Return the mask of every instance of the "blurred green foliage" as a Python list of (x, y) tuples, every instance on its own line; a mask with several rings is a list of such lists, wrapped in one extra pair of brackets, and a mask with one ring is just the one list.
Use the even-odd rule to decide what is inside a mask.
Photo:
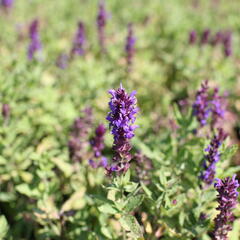
[[(105, 4), (110, 15), (106, 29), (107, 55), (100, 55), (97, 39), (96, 20), (98, 1), (94, 0), (24, 0), (15, 0), (14, 6), (8, 14), (1, 9), (0, 20), (0, 102), (9, 104), (11, 111), (8, 121), (0, 120), (0, 239), (52, 239), (123, 239), (122, 230), (132, 239), (160, 239), (161, 235), (165, 239), (210, 239), (208, 233), (212, 228), (212, 221), (216, 214), (216, 192), (211, 188), (202, 192), (198, 178), (205, 147), (209, 140), (191, 134), (197, 125), (190, 112), (186, 114), (181, 113), (174, 105), (175, 100), (188, 98), (191, 103), (202, 80), (209, 79), (212, 85), (220, 86), (220, 92), (228, 91), (230, 107), (237, 117), (240, 109), (239, 94), (239, 48), (240, 42), (239, 1), (179, 0), (108, 0)], [(67, 146), (71, 124), (85, 106), (92, 106), (94, 114), (94, 126), (105, 121), (109, 98), (106, 90), (120, 86), (120, 81), (128, 91), (136, 89), (140, 113), (137, 120), (139, 128), (133, 141), (134, 151), (139, 150), (154, 162), (154, 170), (149, 173), (151, 181), (150, 186), (138, 181), (133, 166), (128, 180), (106, 178), (103, 169), (92, 169), (88, 164), (87, 158), (80, 164), (73, 164), (69, 158)], [(192, 29), (200, 33), (207, 28), (214, 32), (221, 30), (230, 30), (233, 34), (233, 56), (226, 58), (221, 47), (188, 45), (188, 34)], [(76, 57), (64, 71), (56, 67), (55, 61), (62, 52), (69, 53), (79, 19), (86, 23), (87, 41), (86, 56)], [(40, 22), (40, 35), (43, 45), (43, 61), (27, 61), (28, 25), (36, 17)], [(131, 73), (126, 73), (124, 46), (128, 22), (133, 22), (137, 41), (133, 69)], [(240, 169), (231, 165), (231, 159), (237, 148), (224, 145), (222, 151), (222, 158), (217, 177), (227, 177)], [(240, 208), (235, 210), (237, 217), (231, 239), (239, 239)], [(112, 138), (108, 132), (106, 139), (106, 153), (110, 159)], [(176, 119), (179, 129), (172, 131), (168, 119)], [(198, 220), (202, 212), (208, 215), (208, 221)]]

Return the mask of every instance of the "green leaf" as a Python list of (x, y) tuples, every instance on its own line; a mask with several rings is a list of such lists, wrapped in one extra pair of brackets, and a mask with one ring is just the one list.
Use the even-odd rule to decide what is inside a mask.
[(159, 177), (160, 178), (160, 182), (165, 188), (167, 183), (166, 175), (165, 177), (164, 172), (162, 172)]
[(129, 212), (133, 211), (136, 208), (141, 205), (142, 202), (144, 198), (144, 196), (142, 193), (141, 195), (133, 196), (131, 196), (128, 200), (127, 198), (126, 207), (125, 206), (124, 211)]
[(8, 162), (7, 161), (3, 156), (0, 156), (0, 165), (4, 165)]
[(181, 227), (184, 225), (185, 218), (185, 214), (184, 211), (181, 211), (179, 215), (179, 223)]
[(134, 216), (130, 215), (123, 215), (120, 219), (120, 223), (123, 228), (127, 231), (129, 232), (129, 236), (133, 237), (134, 238), (141, 238), (143, 236), (141, 227)]
[(141, 141), (136, 138), (135, 140), (134, 138), (134, 143), (140, 150), (141, 148), (141, 152), (149, 158), (151, 159), (155, 159), (160, 162), (164, 159), (165, 155), (157, 149), (158, 150), (154, 149), (154, 150), (149, 147), (149, 146), (145, 144)]
[(240, 228), (240, 221), (239, 219), (235, 221), (233, 225), (233, 229), (230, 233), (229, 236), (229, 240), (239, 240)]
[(9, 227), (6, 219), (5, 216), (0, 216), (0, 239), (4, 239), (6, 236), (9, 229)]
[(86, 202), (84, 196), (86, 189), (83, 187), (78, 191), (71, 195), (71, 196), (63, 205), (61, 209), (61, 212), (63, 212), (71, 210), (76, 210), (81, 209), (85, 206)]
[(149, 198), (152, 199), (152, 193), (141, 181), (141, 186), (144, 191)]
[(229, 160), (234, 156), (238, 149), (238, 145), (236, 144), (235, 144), (231, 146), (226, 148), (221, 155), (221, 159), (225, 161), (225, 160)]
[(134, 191), (134, 189), (135, 191), (138, 186), (138, 183), (130, 182), (124, 186), (124, 189), (125, 191), (130, 193)]
[(16, 186), (16, 190), (20, 193), (29, 197), (37, 197), (39, 193), (37, 189), (31, 189), (29, 185), (24, 183)]
[(110, 231), (106, 226), (102, 226), (104, 227), (101, 227), (101, 231), (103, 234), (105, 236), (110, 239), (112, 239), (112, 236)]
[(130, 174), (131, 176), (130, 169), (128, 169), (128, 170), (125, 174), (124, 176), (123, 174), (123, 180), (122, 178), (123, 185), (128, 184), (130, 180)]
[(240, 166), (236, 166), (232, 167), (228, 167), (227, 169), (224, 169), (224, 171), (219, 171), (221, 176), (221, 178), (225, 178), (226, 177), (231, 176), (236, 173), (240, 171)]
[(105, 205), (100, 205), (102, 206), (98, 207), (99, 211), (105, 213), (110, 214), (114, 214), (118, 213), (117, 209), (112, 206), (109, 204), (103, 204)]
[(16, 195), (15, 197), (14, 193), (6, 192), (1, 192), (0, 195), (0, 201), (3, 202), (8, 202), (12, 201), (16, 199)]
[(66, 177), (70, 177), (73, 171), (73, 169), (72, 165), (59, 158), (53, 158), (52, 160), (60, 170), (64, 173)]

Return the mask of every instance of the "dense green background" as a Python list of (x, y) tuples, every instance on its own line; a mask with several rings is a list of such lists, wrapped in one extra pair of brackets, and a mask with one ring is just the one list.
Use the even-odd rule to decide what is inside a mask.
[[(107, 0), (106, 5), (109, 17), (106, 29), (106, 37), (107, 55), (101, 55), (99, 50), (96, 27), (96, 19), (98, 0), (16, 0), (13, 9), (7, 14), (1, 11), (0, 22), (0, 102), (9, 104), (11, 108), (11, 117), (7, 126), (1, 118), (0, 137), (0, 210), (7, 217), (11, 230), (10, 239), (53, 239), (59, 232), (50, 224), (43, 224), (44, 230), (33, 230), (36, 226), (31, 221), (31, 213), (35, 207), (36, 198), (43, 201), (37, 204), (40, 209), (47, 198), (49, 208), (53, 194), (58, 207), (75, 191), (81, 186), (81, 176), (75, 175), (70, 178), (73, 171), (68, 155), (67, 144), (70, 126), (83, 108), (87, 106), (93, 107), (95, 125), (101, 122), (105, 123), (109, 98), (107, 90), (118, 87), (121, 82), (128, 91), (137, 90), (138, 104), (141, 110), (136, 123), (141, 126), (137, 131), (135, 142), (136, 146), (140, 146), (140, 139), (147, 139), (156, 147), (159, 143), (160, 135), (167, 135), (168, 119), (173, 117), (173, 103), (175, 99), (188, 97), (191, 103), (202, 80), (207, 79), (215, 86), (219, 86), (221, 92), (227, 91), (230, 99), (230, 108), (237, 120), (240, 109), (239, 91), (240, 31), (239, 10), (240, 4), (238, 0), (225, 1), (163, 0)], [(197, 44), (191, 47), (188, 43), (188, 31), (195, 30), (200, 33), (208, 27), (214, 33), (220, 30), (230, 30), (233, 34), (233, 56), (225, 58), (221, 46), (213, 47), (209, 45), (201, 47)], [(87, 41), (85, 57), (76, 57), (64, 71), (56, 67), (55, 62), (59, 54), (69, 52), (79, 19), (86, 23)], [(43, 45), (42, 60), (29, 62), (27, 58), (28, 34), (28, 27), (31, 21), (36, 18), (40, 20), (40, 35)], [(133, 22), (137, 39), (133, 70), (129, 75), (126, 71), (124, 47), (128, 22)], [(84, 223), (79, 224), (72, 236), (76, 236), (87, 227)], [(109, 148), (112, 143), (112, 138), (108, 132), (106, 141)], [(78, 216), (83, 223), (88, 218), (87, 213), (83, 216)], [(71, 185), (61, 189), (61, 184), (65, 181)], [(100, 169), (98, 182), (102, 182), (103, 173)], [(59, 168), (61, 173), (55, 176), (54, 168)], [(49, 185), (44, 183), (44, 179), (52, 179)], [(81, 203), (84, 207), (86, 202), (91, 200), (86, 199)], [(231, 129), (239, 122), (235, 121)], [(86, 239), (83, 236), (77, 239)], [(86, 212), (91, 211), (85, 207)]]

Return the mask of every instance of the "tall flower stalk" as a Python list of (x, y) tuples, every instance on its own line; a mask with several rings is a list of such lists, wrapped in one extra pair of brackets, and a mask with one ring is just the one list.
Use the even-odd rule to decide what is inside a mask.
[(196, 31), (192, 30), (189, 34), (188, 43), (192, 45), (196, 43), (197, 38), (197, 34)]
[(30, 43), (28, 49), (28, 59), (31, 60), (34, 58), (35, 53), (41, 49), (42, 47), (39, 35), (39, 22), (36, 18), (35, 20), (33, 20), (29, 28), (29, 33)]
[(210, 111), (209, 106), (208, 97), (208, 93), (209, 85), (208, 87), (208, 82), (206, 79), (201, 85), (201, 89), (197, 91), (196, 97), (195, 101), (193, 105), (193, 115), (195, 115), (197, 119), (201, 126), (201, 127), (207, 124), (207, 120), (209, 116)]
[(228, 57), (232, 55), (232, 33), (230, 32), (225, 32), (224, 37), (223, 35), (223, 39), (224, 53), (227, 58)]
[(207, 30), (204, 30), (202, 34), (200, 43), (201, 45), (208, 44), (210, 39), (210, 35), (211, 33), (210, 29), (205, 29)]
[(78, 24), (78, 28), (74, 39), (73, 44), (71, 51), (71, 57), (74, 57), (75, 55), (79, 55), (81, 56), (85, 54), (84, 46), (85, 44), (86, 38), (85, 34), (85, 30), (84, 23), (80, 21)]
[(218, 31), (213, 37), (211, 41), (211, 43), (214, 47), (215, 46), (220, 43), (222, 42), (223, 38), (223, 33), (220, 31)]
[(14, 0), (1, 0), (1, 3), (2, 7), (6, 8), (4, 9), (9, 9), (13, 6)]
[(128, 23), (128, 32), (126, 40), (125, 50), (126, 54), (127, 70), (128, 71), (130, 71), (132, 67), (133, 59), (134, 55), (136, 50), (135, 49), (136, 37), (134, 35), (133, 26), (131, 22), (129, 25)]
[(67, 54), (62, 53), (62, 54), (59, 55), (56, 61), (56, 66), (60, 68), (61, 69), (65, 69), (69, 66), (68, 65), (69, 58)]
[(223, 129), (218, 129), (218, 133), (215, 135), (214, 136), (207, 148), (205, 150), (206, 154), (207, 153), (204, 157), (203, 166), (204, 171), (202, 173), (200, 177), (202, 180), (206, 185), (210, 185), (214, 182), (216, 170), (216, 164), (220, 159), (220, 154), (219, 149), (221, 145), (226, 138), (227, 137), (226, 133), (224, 133)]
[(74, 162), (81, 162), (83, 159), (86, 149), (86, 148), (89, 143), (88, 138), (90, 130), (92, 126), (92, 112), (91, 108), (85, 108), (83, 111), (83, 116), (76, 118), (73, 124), (71, 132), (69, 141), (68, 142), (68, 146), (70, 159)]
[(94, 168), (103, 167), (107, 167), (107, 158), (104, 156), (102, 156), (102, 152), (105, 146), (104, 142), (104, 138), (106, 131), (106, 129), (104, 125), (103, 124), (99, 124), (95, 130), (95, 134), (93, 138), (90, 141), (91, 146), (94, 153), (93, 159), (94, 158), (95, 160), (92, 159), (89, 160), (89, 164)]
[(214, 129), (219, 122), (219, 121), (223, 119), (226, 111), (226, 106), (227, 106), (225, 97), (220, 95), (219, 94), (219, 90), (218, 88), (214, 88), (212, 94), (209, 90), (208, 81), (204, 81), (201, 85), (201, 89), (197, 91), (195, 101), (192, 106), (193, 110), (193, 114), (197, 119), (201, 127), (205, 126), (208, 122), (208, 120), (211, 116), (211, 120), (210, 123), (211, 129)]
[(9, 104), (5, 103), (2, 105), (2, 116), (4, 120), (5, 123), (7, 123), (10, 117), (10, 110), (11, 112)]
[(211, 108), (212, 118), (211, 125), (212, 129), (216, 126), (221, 119), (223, 119), (226, 111), (226, 102), (224, 97), (219, 95), (219, 89), (217, 88), (215, 88), (213, 93), (212, 98), (210, 102)]
[(228, 177), (222, 180), (221, 179), (217, 179), (217, 181), (214, 186), (218, 193), (217, 197), (218, 203), (219, 204), (216, 210), (220, 211), (220, 212), (215, 219), (215, 226), (213, 234), (214, 235), (213, 239), (216, 240), (227, 240), (228, 238), (228, 234), (232, 229), (232, 224), (234, 220), (234, 216), (232, 211), (236, 206), (239, 193), (238, 194), (239, 183), (237, 179), (235, 174), (232, 178)]
[(104, 148), (104, 136), (106, 132), (106, 129), (104, 125), (103, 124), (99, 124), (95, 131), (95, 135), (91, 140), (90, 142), (92, 147), (94, 151), (94, 156), (98, 158), (99, 157), (102, 155), (102, 151)]
[(99, 4), (99, 6), (97, 18), (96, 22), (97, 22), (98, 37), (99, 41), (100, 48), (102, 53), (106, 51), (105, 44), (105, 29), (107, 22), (107, 13), (105, 7), (105, 2), (102, 0), (101, 0)]
[(130, 139), (134, 137), (134, 130), (138, 127), (134, 125), (136, 118), (135, 116), (139, 109), (136, 107), (137, 101), (136, 96), (135, 98), (136, 91), (131, 92), (133, 93), (128, 94), (122, 86), (116, 90), (109, 90), (109, 92), (112, 96), (109, 103), (110, 111), (106, 119), (109, 121), (109, 126), (114, 137), (113, 149), (114, 151), (113, 161), (113, 165), (106, 170), (110, 173), (114, 171), (121, 173), (125, 173), (130, 166), (129, 162), (132, 158), (130, 151), (132, 147), (130, 141)]

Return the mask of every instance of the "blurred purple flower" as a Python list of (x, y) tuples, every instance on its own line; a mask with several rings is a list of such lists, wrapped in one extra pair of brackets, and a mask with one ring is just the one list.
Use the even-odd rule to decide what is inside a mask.
[(93, 168), (97, 168), (101, 167), (106, 168), (108, 166), (108, 162), (106, 157), (103, 156), (99, 162), (97, 162), (91, 159), (89, 161), (89, 165)]
[(74, 39), (73, 44), (71, 51), (71, 55), (72, 57), (76, 55), (82, 55), (80, 56), (84, 55), (85, 51), (84, 49), (85, 39), (86, 41), (85, 30), (84, 24), (83, 22), (79, 22), (78, 24), (78, 28)]
[(228, 177), (222, 180), (221, 179), (217, 179), (215, 184), (214, 185), (215, 188), (218, 192), (217, 199), (219, 204), (216, 210), (219, 210), (220, 212), (214, 220), (215, 222), (215, 226), (213, 234), (214, 235), (213, 239), (216, 240), (227, 240), (228, 238), (228, 232), (232, 230), (232, 226), (231, 226), (234, 220), (234, 216), (232, 212), (232, 211), (236, 206), (239, 193), (238, 194), (239, 183), (237, 179), (235, 174), (232, 178)]
[(135, 115), (138, 111), (138, 108), (136, 106), (137, 100), (135, 96), (136, 92), (135, 90), (129, 95), (122, 86), (116, 90), (109, 90), (109, 92), (112, 96), (109, 103), (110, 111), (106, 119), (110, 122), (109, 127), (111, 128), (111, 132), (114, 136), (113, 150), (115, 151), (113, 159), (115, 165), (106, 170), (110, 172), (112, 171), (116, 171), (121, 173), (126, 172), (130, 165), (129, 162), (132, 157), (130, 153), (132, 147), (130, 143), (130, 139), (134, 136), (134, 131), (138, 126), (133, 125), (136, 119)]
[(68, 66), (68, 62), (69, 58), (68, 55), (64, 54), (60, 54), (57, 59), (56, 62), (56, 66), (62, 69), (66, 69)]
[(103, 124), (101, 124), (96, 128), (95, 133), (95, 135), (93, 139), (92, 138), (90, 142), (92, 147), (94, 151), (94, 156), (97, 158), (101, 157), (102, 153), (102, 151), (104, 148), (104, 137), (106, 130), (106, 129)]
[(5, 8), (11, 8), (13, 5), (14, 0), (1, 0), (1, 5)]
[(101, 52), (105, 52), (105, 28), (107, 21), (108, 14), (107, 13), (105, 7), (105, 3), (103, 0), (99, 2), (99, 6), (97, 18), (97, 25), (98, 35), (99, 43), (101, 50)]
[(210, 112), (208, 94), (208, 89), (209, 89), (208, 85), (208, 81), (206, 79), (201, 85), (201, 89), (197, 91), (196, 97), (195, 101), (193, 105), (193, 115), (195, 115), (197, 119), (201, 126), (203, 126), (207, 124), (207, 120), (209, 116)]
[(2, 115), (4, 119), (4, 121), (7, 121), (9, 119), (10, 115), (10, 108), (9, 104), (4, 103), (2, 106)]
[(232, 33), (230, 32), (225, 32), (223, 38), (224, 53), (226, 57), (228, 57), (232, 55)]
[(219, 148), (224, 140), (226, 139), (227, 135), (228, 134), (224, 133), (223, 129), (219, 128), (218, 131), (217, 135), (214, 135), (214, 136), (207, 148), (204, 151), (208, 153), (204, 156), (203, 167), (204, 171), (202, 173), (200, 177), (206, 185), (210, 185), (213, 183), (215, 176), (216, 168), (216, 164), (220, 159), (220, 155)]
[(68, 142), (69, 153), (70, 159), (76, 162), (82, 161), (83, 158), (86, 150), (86, 148), (89, 143), (88, 136), (89, 136), (89, 132), (92, 126), (92, 112), (91, 108), (85, 108), (83, 111), (83, 116), (75, 119), (70, 136), (70, 138)]
[(217, 88), (215, 88), (214, 91), (212, 98), (212, 100), (210, 101), (212, 117), (211, 123), (212, 129), (219, 121), (219, 120), (224, 118), (224, 115), (226, 111), (226, 101), (224, 97), (219, 95), (219, 89)]
[(195, 44), (197, 39), (197, 35), (196, 30), (195, 32), (194, 30), (190, 32), (189, 35), (189, 39), (188, 40), (189, 44)]
[(200, 44), (203, 45), (209, 43), (210, 37), (210, 33), (211, 33), (210, 29), (206, 29), (202, 34)]
[(131, 70), (132, 63), (135, 52), (135, 48), (136, 38), (134, 35), (133, 29), (133, 25), (131, 24), (132, 23), (128, 24), (128, 32), (126, 40), (125, 50), (126, 54), (126, 58), (128, 70)]
[(212, 94), (209, 93), (208, 81), (204, 81), (201, 85), (201, 89), (197, 91), (196, 98), (194, 103), (192, 107), (193, 107), (193, 114), (197, 119), (201, 126), (202, 127), (206, 125), (208, 119), (211, 115), (211, 122), (210, 124), (212, 129), (216, 126), (219, 121), (224, 118), (224, 115), (226, 111), (226, 107), (227, 103), (225, 97), (219, 95), (219, 89), (217, 88), (214, 89)]
[(220, 31), (218, 31), (212, 39), (211, 44), (214, 46), (222, 42), (223, 40), (223, 33)]
[(40, 41), (38, 29), (39, 29), (39, 22), (36, 18), (35, 20), (33, 20), (29, 28), (29, 33), (30, 43), (28, 49), (28, 59), (31, 60), (33, 59), (35, 53), (42, 48), (41, 42)]
[(133, 155), (133, 160), (136, 164), (136, 171), (138, 180), (144, 182), (146, 185), (150, 183), (150, 175), (151, 171), (153, 168), (153, 164), (151, 159), (147, 157), (141, 152), (140, 151)]

